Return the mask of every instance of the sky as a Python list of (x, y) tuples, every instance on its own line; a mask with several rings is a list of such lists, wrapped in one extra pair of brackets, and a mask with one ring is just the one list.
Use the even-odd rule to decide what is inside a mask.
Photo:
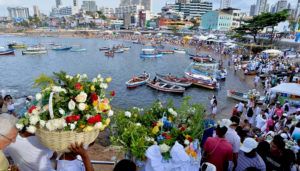
[[(7, 6), (8, 7), (15, 7), (17, 6), (28, 7), (30, 11), (30, 15), (33, 15), (33, 5), (37, 5), (40, 11), (45, 14), (49, 15), (51, 8), (55, 6), (55, 0), (0, 0), (0, 16), (8, 16)], [(241, 9), (243, 11), (248, 12), (250, 11), (250, 7), (251, 5), (256, 3), (256, 0), (232, 0), (232, 7)], [(152, 0), (152, 8), (154, 13), (160, 12), (161, 8), (162, 7), (167, 3), (172, 3), (176, 0)], [(120, 0), (96, 0), (98, 7), (107, 6), (112, 7), (114, 8), (118, 6), (120, 2)], [(220, 6), (220, 0), (207, 0), (205, 1), (212, 2), (213, 2), (213, 9), (218, 9)], [(72, 4), (72, 0), (62, 0), (63, 5), (67, 6)], [(296, 6), (297, 0), (288, 0), (289, 3), (291, 3), (292, 8)], [(274, 4), (279, 0), (267, 0), (270, 5)], [(81, 7), (81, 5), (83, 0), (79, 0), (79, 3)]]

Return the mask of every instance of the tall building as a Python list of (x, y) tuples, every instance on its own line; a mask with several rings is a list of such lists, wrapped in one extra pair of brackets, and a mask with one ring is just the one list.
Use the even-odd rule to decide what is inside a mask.
[(270, 9), (270, 11), (271, 13), (275, 13), (277, 8), (277, 3), (275, 4), (273, 4)]
[(144, 6), (145, 10), (147, 10), (151, 12), (152, 12), (152, 0), (141, 0), (141, 3), (140, 4)]
[(251, 4), (250, 11), (250, 16), (254, 16), (255, 14), (256, 5), (254, 3), (252, 6)]
[(84, 0), (82, 3), (82, 4), (81, 8), (86, 11), (94, 12), (98, 10), (98, 8), (96, 4), (95, 0)]
[(78, 11), (76, 7), (70, 6), (63, 6), (65, 7), (53, 8), (52, 9), (51, 13), (50, 11), (50, 16), (53, 17), (59, 17), (73, 15), (77, 13)]
[(100, 7), (100, 10), (104, 16), (108, 18), (114, 15), (114, 9), (110, 7), (105, 7), (104, 5), (101, 9)]
[(29, 16), (29, 9), (25, 7), (13, 7), (15, 8), (8, 7), (7, 10), (8, 8), (9, 16), (12, 18), (28, 18)]
[(144, 6), (140, 5), (130, 5), (126, 6), (120, 6), (116, 8), (115, 9), (115, 16), (119, 19), (124, 19), (124, 18), (126, 14), (130, 14), (134, 15), (135, 14), (139, 14), (137, 13), (141, 10), (144, 10)]
[(40, 16), (40, 12), (38, 8), (38, 6), (34, 5), (33, 7), (34, 15), (36, 15), (38, 18)]
[(175, 10), (177, 12), (182, 12), (184, 13), (184, 17), (188, 19), (195, 18), (201, 18), (201, 16), (209, 11), (212, 11), (212, 2), (203, 2), (192, 1), (189, 3), (183, 3), (167, 4), (169, 5), (171, 9)]
[(265, 7), (265, 11), (263, 12), (269, 12), (270, 10), (270, 4), (268, 2)]
[(152, 11), (152, 0), (121, 0), (120, 2), (120, 6), (126, 6), (137, 5), (141, 5), (145, 7), (144, 9), (150, 11)]
[(262, 13), (263, 12), (265, 12), (265, 9), (267, 4), (267, 0), (257, 0), (255, 12), (255, 15), (258, 15)]
[(276, 12), (279, 12), (285, 10), (283, 9), (287, 9), (288, 2), (287, 1), (287, 0), (279, 0), (277, 4), (277, 8)]
[(231, 7), (231, 0), (221, 0), (220, 3), (220, 9), (228, 8)]
[(296, 10), (295, 14), (296, 12), (295, 17), (296, 18), (298, 18), (300, 14), (300, 0), (298, 0), (298, 1), (297, 5)]
[(78, 7), (79, 5), (79, 1), (77, 0), (73, 0), (73, 5), (74, 7)]
[(62, 5), (62, 4), (61, 0), (56, 0), (56, 6), (57, 8)]

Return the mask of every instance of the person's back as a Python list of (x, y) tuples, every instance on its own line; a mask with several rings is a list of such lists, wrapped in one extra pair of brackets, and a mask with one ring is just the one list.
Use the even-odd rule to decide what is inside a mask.
[(31, 171), (35, 170), (42, 171), (49, 171), (54, 170), (51, 164), (50, 158), (52, 157), (53, 153), (54, 152), (50, 150), (45, 147), (39, 143), (38, 138), (34, 136), (24, 137), (18, 135), (16, 139), (16, 143), (9, 145), (5, 151), (6, 152), (7, 152), (21, 171)]

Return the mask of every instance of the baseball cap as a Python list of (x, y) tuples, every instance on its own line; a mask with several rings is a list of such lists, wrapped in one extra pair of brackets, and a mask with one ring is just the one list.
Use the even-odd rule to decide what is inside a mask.
[(257, 148), (258, 144), (253, 138), (246, 138), (243, 143), (240, 149), (242, 151), (248, 153), (254, 149)]
[(240, 105), (236, 104), (235, 107), (238, 107)]
[(299, 109), (298, 107), (297, 112), (300, 112), (300, 108)]

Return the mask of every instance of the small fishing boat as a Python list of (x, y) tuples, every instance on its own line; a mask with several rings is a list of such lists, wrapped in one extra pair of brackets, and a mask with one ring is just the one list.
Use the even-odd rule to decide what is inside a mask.
[(217, 82), (215, 78), (208, 76), (203, 75), (190, 72), (185, 72), (185, 74), (188, 78), (198, 80), (196, 81), (200, 81), (208, 83), (213, 84)]
[(165, 54), (174, 54), (174, 51), (167, 51), (157, 50), (158, 53)]
[(43, 45), (54, 45), (56, 43), (54, 42), (43, 42), (39, 44)]
[(186, 50), (184, 49), (179, 49), (175, 48), (174, 51), (175, 53), (179, 53), (184, 54), (186, 53)]
[(0, 55), (14, 55), (14, 50), (13, 49), (3, 50), (5, 49), (1, 50), (3, 49), (0, 50)]
[(123, 53), (125, 51), (122, 49), (118, 49), (113, 51), (115, 52), (113, 53)]
[(69, 51), (74, 52), (85, 52), (87, 50), (83, 48), (79, 49), (73, 49), (73, 48)]
[(193, 84), (198, 86), (206, 88), (211, 89), (211, 90), (216, 89), (216, 83), (209, 83), (204, 81), (194, 80), (193, 79)]
[(25, 50), (27, 51), (22, 51), (22, 55), (36, 55), (45, 54), (48, 52), (46, 50), (34, 51), (29, 51)]
[(110, 50), (111, 51), (105, 51), (105, 56), (109, 56), (113, 57), (114, 55), (114, 51)]
[(52, 48), (52, 50), (59, 51), (67, 51), (73, 48), (71, 47), (56, 47)]
[(99, 51), (111, 50), (110, 49), (109, 47), (103, 47), (98, 49), (100, 50)]
[(142, 49), (142, 54), (141, 52), (140, 57), (145, 58), (157, 58), (162, 57), (162, 54), (155, 52), (155, 50), (153, 49)]
[(179, 93), (184, 93), (185, 89), (184, 87), (179, 86), (172, 84), (170, 84), (162, 82), (151, 82), (147, 81), (146, 84), (152, 88), (162, 91), (168, 92)]
[(201, 62), (206, 63), (211, 62), (215, 62), (215, 59), (210, 57), (196, 56), (190, 56), (190, 60), (191, 59), (197, 62)]
[(134, 77), (125, 83), (128, 89), (129, 88), (134, 88), (147, 83), (145, 82), (148, 81), (150, 77), (150, 74), (148, 73), (144, 74), (146, 75), (141, 75), (137, 77)]
[[(233, 99), (244, 102), (248, 102), (249, 99), (250, 101), (250, 97), (248, 93), (244, 93), (238, 92), (231, 90), (227, 90), (227, 97), (233, 98)], [(256, 99), (257, 99), (257, 103), (262, 104), (264, 102), (265, 96), (257, 96)]]
[(130, 47), (122, 47), (122, 50), (127, 51), (131, 50), (130, 49)]
[(26, 51), (44, 51), (47, 49), (45, 47), (41, 46), (34, 46), (26, 48)]
[(16, 42), (11, 42), (8, 44), (8, 48), (11, 49), (21, 49), (27, 47), (27, 45), (23, 44), (19, 44)]
[(189, 87), (192, 83), (193, 82), (185, 77), (181, 78), (180, 78), (170, 75), (165, 75), (156, 73), (157, 78), (162, 81), (167, 83), (177, 85), (183, 87)]

